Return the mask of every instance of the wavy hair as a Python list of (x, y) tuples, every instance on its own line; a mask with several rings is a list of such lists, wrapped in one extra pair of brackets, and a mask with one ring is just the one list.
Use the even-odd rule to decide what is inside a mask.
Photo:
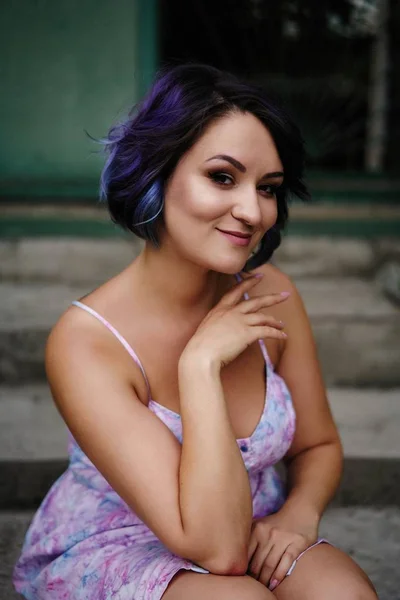
[(281, 242), (281, 233), (288, 219), (288, 198), (292, 195), (304, 200), (310, 196), (303, 181), (304, 153), (303, 140), (297, 127), (279, 104), (268, 96), (264, 89), (240, 80), (231, 74), (206, 65), (189, 63), (160, 70), (151, 88), (142, 101), (135, 106), (125, 121), (112, 127), (104, 143), (108, 155), (101, 177), (101, 199), (106, 200), (112, 220), (123, 228), (159, 247), (159, 227), (163, 225), (164, 186), (181, 157), (195, 144), (210, 123), (234, 111), (248, 112), (253, 114), (269, 131), (276, 145), (284, 170), (284, 182), (277, 192), (277, 222), (263, 237), (256, 251), (246, 263), (245, 270), (250, 270), (268, 261)]

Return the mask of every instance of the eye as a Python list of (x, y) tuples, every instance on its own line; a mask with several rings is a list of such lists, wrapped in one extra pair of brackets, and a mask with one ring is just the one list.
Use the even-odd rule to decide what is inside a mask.
[(222, 186), (227, 186), (234, 183), (234, 180), (232, 176), (224, 172), (209, 172), (209, 176), (213, 181)]
[(269, 197), (275, 197), (277, 194), (278, 189), (280, 186), (273, 185), (269, 184), (270, 185), (264, 184), (266, 185), (259, 186), (258, 189), (263, 193)]

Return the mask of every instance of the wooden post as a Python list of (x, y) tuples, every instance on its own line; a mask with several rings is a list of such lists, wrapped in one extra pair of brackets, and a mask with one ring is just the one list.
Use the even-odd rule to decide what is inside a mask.
[(378, 0), (378, 18), (376, 34), (371, 49), (370, 78), (368, 100), (367, 135), (365, 157), (365, 167), (368, 172), (379, 172), (383, 170), (384, 166), (384, 159), (387, 130), (388, 86), (388, 65), (389, 61), (388, 50), (388, 34), (389, 0)]

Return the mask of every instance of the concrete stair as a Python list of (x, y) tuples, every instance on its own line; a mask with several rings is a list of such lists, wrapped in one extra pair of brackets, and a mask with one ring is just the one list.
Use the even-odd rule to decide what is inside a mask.
[[(400, 577), (397, 563), (400, 549), (400, 371), (400, 309), (385, 297), (375, 276), (384, 262), (400, 259), (400, 242), (396, 240), (373, 240), (288, 238), (276, 254), (276, 263), (294, 279), (302, 295), (313, 326), (332, 410), (344, 443), (345, 466), (342, 484), (322, 524), (321, 533), (352, 555), (369, 574), (377, 587), (381, 600), (399, 599)], [(43, 362), (44, 345), (50, 329), (71, 301), (84, 295), (123, 268), (135, 257), (141, 244), (125, 238), (93, 240), (87, 239), (61, 238), (57, 239), (13, 239), (0, 241), (0, 600), (17, 598), (11, 589), (10, 574), (32, 514), (54, 481), (67, 466), (66, 428), (55, 408), (45, 381)]]
[[(400, 553), (400, 440), (400, 389), (352, 389), (328, 388), (328, 398), (343, 441), (345, 456), (345, 472), (339, 492), (323, 518), (320, 534), (351, 555), (369, 575), (377, 589), (380, 600), (397, 600), (400, 583), (398, 560)], [(36, 508), (53, 482), (67, 466), (66, 428), (52, 401), (48, 386), (42, 382), (17, 386), (0, 385), (0, 600), (15, 600), (19, 597), (12, 589), (11, 572), (20, 551), (26, 530)]]
[[(328, 398), (343, 441), (345, 456), (345, 470), (342, 484), (334, 501), (323, 517), (320, 534), (351, 555), (369, 575), (378, 591), (380, 600), (397, 600), (400, 583), (398, 560), (400, 552), (400, 440), (400, 389), (352, 389), (328, 388)], [(20, 597), (13, 591), (11, 580), (12, 569), (19, 554), (26, 530), (36, 507), (41, 501), (54, 481), (67, 466), (66, 444), (67, 440), (66, 428), (53, 403), (48, 386), (44, 383), (28, 383), (18, 386), (0, 385), (0, 600), (15, 600)]]
[[(297, 285), (304, 299), (314, 331), (326, 383), (332, 386), (400, 386), (400, 310), (386, 299), (375, 284), (354, 278), (314, 278), (298, 278)], [(69, 285), (65, 283), (23, 282), (0, 282), (1, 309), (0, 316), (0, 383), (18, 383), (43, 380), (44, 376), (43, 361), (45, 341), (52, 326), (71, 301), (89, 292), (93, 287), (81, 284)]]
[[(345, 456), (345, 470), (341, 486), (336, 496), (335, 504), (339, 506), (360, 505), (380, 506), (393, 505), (400, 506), (400, 486), (395, 483), (400, 480), (400, 389), (382, 390), (377, 389), (363, 390), (328, 388), (328, 398), (343, 441)], [(53, 482), (67, 466), (67, 435), (66, 428), (54, 405), (47, 384), (35, 384), (17, 386), (0, 386), (0, 509), (30, 508), (38, 505)]]
[[(400, 386), (400, 308), (385, 297), (376, 278), (381, 265), (400, 258), (400, 240), (365, 240), (287, 237), (273, 260), (293, 277), (303, 297), (314, 330), (326, 384), (330, 386), (370, 386), (387, 387)], [(45, 341), (52, 326), (71, 301), (89, 292), (127, 265), (140, 251), (141, 243), (127, 238), (94, 240), (88, 239), (61, 238), (57, 239), (21, 239), (0, 241), (0, 383), (19, 383), (44, 380), (43, 355)]]

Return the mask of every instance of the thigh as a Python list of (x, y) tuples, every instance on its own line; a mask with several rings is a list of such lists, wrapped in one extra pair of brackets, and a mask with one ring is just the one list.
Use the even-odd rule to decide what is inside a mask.
[(274, 596), (280, 600), (332, 600), (378, 600), (374, 587), (365, 573), (350, 557), (340, 550), (328, 544), (324, 543), (312, 548), (301, 557), (290, 576), (286, 577), (274, 591)]
[(208, 600), (275, 600), (274, 596), (264, 585), (247, 575), (241, 576), (228, 576), (208, 574), (201, 574), (190, 571), (186, 571), (182, 570), (177, 573), (171, 581), (167, 589), (163, 595), (162, 600)]

